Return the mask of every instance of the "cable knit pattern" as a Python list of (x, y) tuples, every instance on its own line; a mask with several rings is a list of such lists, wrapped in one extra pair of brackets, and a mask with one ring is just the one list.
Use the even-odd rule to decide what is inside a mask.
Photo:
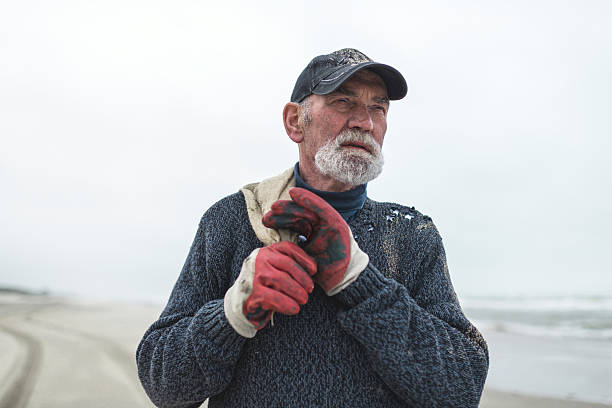
[(254, 249), (263, 246), (250, 227), (243, 194), (236, 193), (217, 202), (204, 215), (187, 259), (165, 309), (158, 320), (147, 330), (137, 350), (137, 362), (140, 379), (150, 398), (158, 407), (198, 407), (207, 397), (211, 407), (477, 407), (488, 370), (487, 344), (475, 327), (464, 317), (451, 284), (441, 239), (431, 220), (414, 209), (390, 203), (380, 203), (367, 199), (363, 208), (348, 222), (358, 245), (370, 258), (370, 263), (354, 282), (338, 294), (329, 297), (317, 286), (297, 316), (274, 315), (274, 326), (268, 325), (251, 339), (242, 338), (230, 327), (223, 310), (223, 296), (238, 276), (243, 261)]

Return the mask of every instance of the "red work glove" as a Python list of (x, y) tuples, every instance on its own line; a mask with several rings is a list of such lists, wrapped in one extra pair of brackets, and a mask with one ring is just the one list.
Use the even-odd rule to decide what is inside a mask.
[(224, 299), (225, 314), (233, 328), (244, 337), (253, 337), (257, 331), (263, 328), (271, 318), (273, 311), (288, 315), (296, 315), (308, 299), (308, 294), (312, 292), (314, 285), (311, 276), (316, 273), (316, 263), (299, 247), (295, 244), (284, 241), (254, 250), (244, 261), (240, 274), (234, 284), (227, 292)]
[(369, 261), (367, 254), (360, 250), (352, 235), (349, 227), (340, 214), (324, 200), (315, 194), (305, 189), (299, 188), (292, 188), (289, 193), (293, 200), (279, 200), (272, 205), (270, 211), (264, 215), (263, 222), (266, 227), (277, 229), (290, 229), (301, 234), (307, 238), (306, 244), (302, 246), (308, 254), (314, 258), (317, 264), (317, 273), (314, 277), (315, 281), (321, 286), (328, 295), (336, 294), (355, 280), (367, 265)]

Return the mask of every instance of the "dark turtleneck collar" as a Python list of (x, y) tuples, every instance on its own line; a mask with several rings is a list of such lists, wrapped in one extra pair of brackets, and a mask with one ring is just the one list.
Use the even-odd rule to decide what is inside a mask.
[(331, 192), (318, 190), (310, 186), (303, 181), (299, 174), (299, 163), (295, 163), (294, 172), (297, 187), (304, 188), (316, 194), (322, 198), (341, 214), (341, 216), (348, 222), (352, 216), (362, 208), (367, 198), (366, 184), (360, 185), (350, 190), (342, 192)]

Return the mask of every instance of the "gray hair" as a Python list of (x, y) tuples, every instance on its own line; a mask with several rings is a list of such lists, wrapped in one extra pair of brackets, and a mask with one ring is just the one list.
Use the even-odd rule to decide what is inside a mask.
[(311, 105), (310, 100), (310, 95), (303, 100), (298, 105), (300, 109), (300, 117), (305, 126), (309, 126), (312, 120), (311, 112), (310, 109)]

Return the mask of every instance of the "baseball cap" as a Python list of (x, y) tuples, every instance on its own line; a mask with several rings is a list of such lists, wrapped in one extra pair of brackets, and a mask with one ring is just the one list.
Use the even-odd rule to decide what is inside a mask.
[(407, 94), (407, 84), (400, 72), (391, 66), (375, 62), (360, 51), (352, 48), (345, 48), (326, 55), (321, 55), (314, 58), (301, 73), (296, 82), (291, 97), (291, 102), (299, 103), (306, 97), (311, 94), (325, 95), (334, 91), (357, 71), (367, 68), (380, 76), (386, 85), (389, 100), (400, 100)]

